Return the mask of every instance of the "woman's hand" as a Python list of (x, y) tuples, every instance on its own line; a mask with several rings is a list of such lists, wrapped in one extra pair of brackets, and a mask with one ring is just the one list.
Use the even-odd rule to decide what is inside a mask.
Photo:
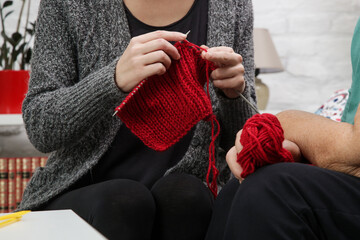
[(177, 50), (169, 41), (181, 41), (185, 39), (186, 35), (180, 32), (156, 31), (132, 38), (128, 46), (119, 60), (116, 65), (115, 78), (116, 85), (124, 92), (130, 92), (133, 88), (139, 84), (139, 82), (146, 78), (156, 74), (160, 75), (165, 73), (170, 66), (172, 59), (178, 60), (181, 56)]
[(207, 52), (203, 51), (202, 54), (202, 58), (215, 63), (215, 65), (219, 67), (212, 72), (210, 77), (212, 78), (214, 86), (221, 89), (228, 98), (235, 98), (239, 97), (239, 94), (243, 92), (245, 88), (244, 67), (242, 64), (243, 61), (242, 56), (234, 52), (232, 48), (228, 47), (217, 47), (209, 48), (205, 46), (201, 46), (207, 49)]
[[(243, 170), (241, 166), (237, 161), (237, 155), (242, 151), (243, 147), (240, 142), (240, 141), (242, 130), (241, 130), (236, 134), (235, 146), (231, 148), (228, 152), (226, 156), (226, 160), (229, 167), (234, 176), (241, 182), (244, 179), (240, 177)], [(291, 153), (293, 157), (295, 162), (300, 162), (302, 157), (301, 158), (301, 153), (300, 149), (297, 144), (293, 142), (286, 139), (283, 142), (282, 146), (286, 149)]]

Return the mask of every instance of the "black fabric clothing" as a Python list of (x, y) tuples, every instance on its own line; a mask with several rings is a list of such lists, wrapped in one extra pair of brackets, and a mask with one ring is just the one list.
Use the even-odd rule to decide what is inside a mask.
[(191, 30), (187, 38), (191, 42), (200, 46), (201, 45), (206, 44), (207, 34), (208, 12), (208, 0), (195, 0), (191, 8), (188, 12), (183, 18), (178, 21), (166, 26), (158, 27), (148, 25), (140, 21), (135, 17), (134, 17), (125, 5), (125, 8), (132, 38), (133, 37), (150, 32), (158, 30), (175, 31), (186, 33)]
[(204, 239), (211, 217), (213, 198), (207, 187), (197, 178), (191, 175), (185, 174), (173, 174), (160, 179), (150, 190), (142, 184), (133, 180), (121, 179), (111, 180), (76, 189), (60, 196), (38, 210), (48, 210), (71, 209), (106, 237), (110, 239), (132, 240), (161, 239), (175, 240), (179, 239)]
[[(189, 131), (186, 136), (169, 149), (163, 152), (158, 152), (149, 148), (145, 145), (124, 125), (122, 125), (109, 149), (101, 159), (98, 164), (88, 175), (83, 177), (72, 189), (90, 184), (117, 178), (131, 179), (142, 183), (149, 188), (160, 178), (165, 174), (166, 170), (173, 166), (181, 160), (188, 148), (192, 138), (194, 130)], [(130, 30), (132, 37), (161, 29), (163, 30), (185, 32), (191, 29), (191, 34), (188, 35), (188, 40), (200, 45), (206, 43), (207, 33), (207, 10), (208, 0), (195, 0), (193, 5), (187, 14), (180, 20), (170, 25), (163, 27), (153, 27), (141, 22), (133, 16), (129, 10), (125, 7)]]
[(193, 133), (193, 129), (177, 143), (164, 152), (158, 152), (144, 145), (142, 141), (136, 136), (124, 125), (123, 125), (117, 134), (111, 148), (95, 167), (92, 172), (93, 177), (92, 181), (96, 183), (112, 179), (121, 178), (130, 179), (141, 182), (150, 189), (157, 180), (164, 176), (166, 170), (175, 165), (184, 155), (190, 143)]
[(214, 205), (214, 211), (207, 235), (206, 240), (244, 240), (262, 239), (322, 240), (351, 240), (360, 238), (360, 179), (356, 177), (337, 172), (300, 163), (280, 163), (261, 168), (249, 176), (240, 185), (237, 179), (231, 180), (221, 191)]

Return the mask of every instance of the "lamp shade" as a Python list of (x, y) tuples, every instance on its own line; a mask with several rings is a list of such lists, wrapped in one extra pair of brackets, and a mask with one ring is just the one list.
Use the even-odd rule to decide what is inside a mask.
[(272, 39), (268, 30), (264, 28), (254, 28), (254, 49), (255, 57), (254, 55), (255, 65), (256, 69), (261, 73), (271, 73), (280, 72), (284, 70), (274, 45)]

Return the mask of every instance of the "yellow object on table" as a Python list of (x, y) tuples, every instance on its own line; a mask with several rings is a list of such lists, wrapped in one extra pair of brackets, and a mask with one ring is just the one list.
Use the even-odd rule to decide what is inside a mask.
[(9, 214), (2, 216), (0, 216), (0, 228), (8, 225), (12, 223), (16, 222), (20, 220), (22, 216), (30, 212), (30, 210), (26, 210), (28, 211), (21, 211)]

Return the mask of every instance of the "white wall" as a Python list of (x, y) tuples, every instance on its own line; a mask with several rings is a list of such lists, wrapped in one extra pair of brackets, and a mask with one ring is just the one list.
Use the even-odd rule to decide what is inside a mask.
[(261, 27), (268, 28), (273, 37), (274, 42), (286, 72), (274, 74), (262, 74), (258, 76), (270, 87), (270, 98), (267, 110), (299, 109), (314, 112), (335, 90), (350, 87), (352, 71), (350, 57), (350, 48), (353, 31), (360, 14), (360, 0), (253, 0), (255, 21), (255, 27)]

